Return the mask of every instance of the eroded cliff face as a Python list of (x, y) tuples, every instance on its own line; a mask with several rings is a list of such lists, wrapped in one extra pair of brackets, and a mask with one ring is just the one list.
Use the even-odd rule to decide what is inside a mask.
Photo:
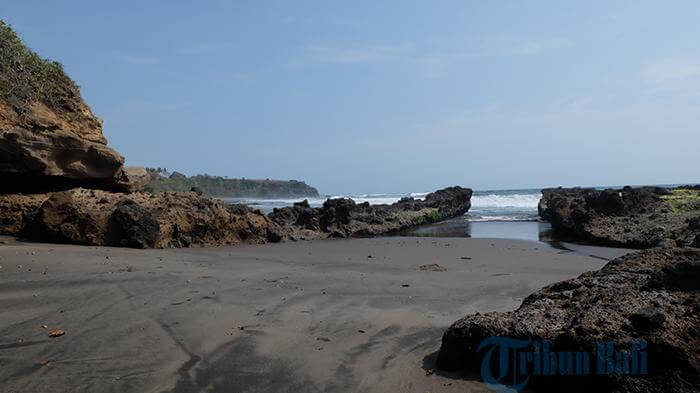
[[(105, 144), (82, 138), (71, 129), (59, 128), (24, 128), (16, 124), (8, 128), (0, 128), (0, 179), (4, 185), (4, 192), (15, 191), (35, 190), (50, 184), (57, 187), (63, 184), (70, 186), (80, 182), (93, 184), (106, 187), (117, 182), (124, 161), (123, 157)], [(2, 110), (12, 110), (0, 102), (0, 116)]]

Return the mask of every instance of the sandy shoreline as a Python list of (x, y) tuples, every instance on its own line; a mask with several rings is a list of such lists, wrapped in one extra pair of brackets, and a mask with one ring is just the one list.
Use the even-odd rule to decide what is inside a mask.
[[(506, 311), (518, 306), (522, 298), (545, 285), (602, 267), (608, 259), (624, 254), (626, 250), (576, 246), (576, 252), (561, 250), (540, 242), (494, 239), (392, 237), (388, 238), (336, 240), (230, 247), (157, 250), (145, 250), (11, 242), (0, 246), (0, 375), (4, 392), (74, 392), (277, 392), (488, 391), (481, 382), (444, 375), (426, 375), (445, 327), (468, 312)], [(67, 331), (63, 337), (49, 338), (42, 325)], [(436, 263), (448, 271), (423, 271), (419, 266)]]

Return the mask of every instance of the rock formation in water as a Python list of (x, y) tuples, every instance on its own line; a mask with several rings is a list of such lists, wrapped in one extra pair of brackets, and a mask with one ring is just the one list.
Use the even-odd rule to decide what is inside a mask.
[(298, 203), (291, 207), (279, 208), (270, 213), (270, 237), (271, 241), (313, 239), (332, 237), (364, 237), (395, 233), (414, 227), (463, 215), (470, 209), (471, 189), (456, 186), (443, 189), (427, 195), (423, 201), (406, 197), (391, 205), (371, 205), (367, 202), (358, 204), (351, 199), (341, 198), (327, 200), (321, 208), (311, 208), (307, 202)]
[[(629, 350), (632, 343), (642, 340), (647, 344), (648, 375), (633, 376), (616, 373), (609, 375), (557, 376), (531, 376), (528, 386), (538, 391), (566, 392), (697, 392), (700, 382), (700, 248), (671, 249), (657, 248), (626, 255), (610, 262), (600, 270), (586, 273), (577, 278), (553, 284), (527, 297), (516, 311), (468, 315), (451, 325), (444, 334), (438, 357), (438, 367), (444, 370), (470, 370), (479, 373), (485, 353), (476, 349), (485, 338), (500, 336), (539, 342), (545, 340), (551, 343), (550, 352), (585, 352), (591, 354), (590, 370), (596, 374), (597, 342), (612, 342), (616, 348)], [(507, 384), (513, 379), (504, 378), (502, 383)], [(528, 375), (519, 375), (521, 381)]]
[(644, 187), (636, 188), (626, 187), (622, 189), (599, 190), (588, 188), (553, 188), (544, 190), (538, 208), (540, 216), (551, 223), (554, 231), (565, 238), (602, 245), (637, 248), (648, 248), (660, 245), (681, 246), (700, 246), (700, 190), (693, 187), (682, 187), (671, 189), (652, 187)]

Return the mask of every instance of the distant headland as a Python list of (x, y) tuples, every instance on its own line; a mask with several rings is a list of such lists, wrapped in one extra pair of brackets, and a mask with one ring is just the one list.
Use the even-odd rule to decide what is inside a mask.
[(184, 192), (189, 191), (194, 187), (198, 188), (204, 194), (208, 196), (236, 198), (284, 198), (319, 197), (318, 190), (302, 181), (292, 180), (229, 178), (204, 174), (189, 177), (177, 171), (170, 172), (165, 168), (146, 168), (150, 176), (150, 180), (144, 189), (149, 192), (179, 191)]

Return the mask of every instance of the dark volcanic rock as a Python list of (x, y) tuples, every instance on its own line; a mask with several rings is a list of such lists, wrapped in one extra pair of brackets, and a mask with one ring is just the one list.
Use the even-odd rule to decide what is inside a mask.
[(459, 187), (450, 187), (427, 195), (424, 200), (416, 200), (412, 198), (404, 198), (391, 205), (371, 205), (367, 202), (358, 204), (351, 199), (344, 198), (328, 199), (321, 208), (312, 208), (306, 203), (298, 203), (291, 207), (276, 209), (269, 215), (271, 222), (269, 237), (271, 241), (326, 238), (331, 237), (364, 237), (395, 233), (417, 226), (435, 222), (462, 215), (470, 208), (471, 189)]
[(114, 238), (110, 242), (118, 243), (125, 246), (137, 248), (154, 248), (160, 236), (160, 225), (151, 212), (147, 209), (141, 206), (131, 203), (125, 203), (118, 207), (109, 218), (110, 234)]
[(307, 199), (305, 199), (302, 201), (293, 203), (294, 208), (295, 207), (310, 208), (310, 205)]
[(567, 188), (545, 189), (537, 209), (542, 218), (551, 222), (554, 231), (563, 237), (603, 245), (637, 248), (646, 248), (664, 245), (691, 246), (700, 232), (700, 228), (696, 224), (695, 217), (700, 217), (700, 192), (690, 189), (667, 189), (655, 187), (644, 187), (636, 188), (627, 187), (617, 190), (600, 190), (589, 188)]
[(438, 367), (447, 370), (467, 369), (479, 372), (483, 353), (478, 353), (476, 349), (483, 339), (493, 336), (503, 336), (521, 339), (545, 340), (551, 342), (553, 351), (586, 351), (594, 355), (596, 342), (607, 341), (613, 342), (617, 348), (628, 348), (634, 340), (645, 340), (648, 344), (648, 358), (649, 376), (612, 375), (571, 377), (533, 376), (529, 385), (539, 391), (669, 392), (697, 392), (700, 385), (700, 249), (666, 249), (656, 248), (627, 255), (610, 262), (600, 270), (583, 274), (577, 278), (550, 285), (527, 297), (518, 309), (511, 312), (468, 315), (454, 323), (444, 334), (438, 358)]
[(666, 317), (662, 309), (651, 306), (649, 307), (643, 308), (636, 312), (630, 315), (629, 319), (635, 329), (639, 331), (644, 331), (657, 329), (662, 327)]
[(320, 231), (320, 217), (319, 210), (310, 207), (307, 200), (295, 203), (292, 207), (276, 208), (268, 215), (271, 224), (268, 230), (268, 238), (270, 241), (277, 242), (284, 240), (308, 240), (322, 238)]

